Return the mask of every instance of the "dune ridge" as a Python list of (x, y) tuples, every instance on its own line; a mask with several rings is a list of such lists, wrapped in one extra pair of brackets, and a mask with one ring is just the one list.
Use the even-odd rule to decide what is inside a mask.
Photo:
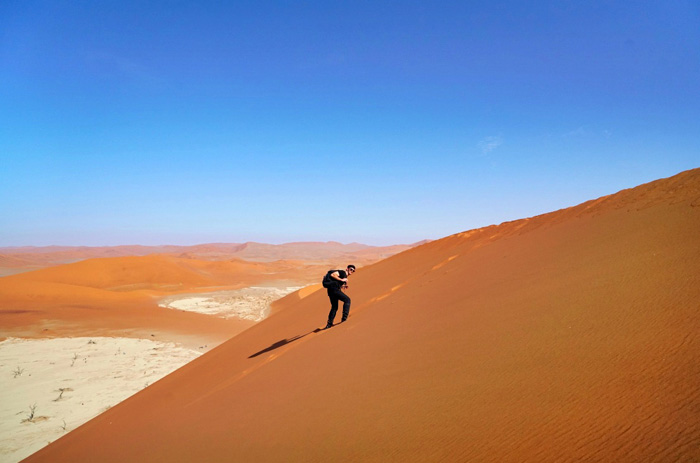
[(590, 461), (655, 462), (700, 460), (700, 352), (697, 334), (700, 330), (700, 168), (560, 211), (457, 234), (416, 247), (362, 269), (351, 277), (352, 310), (350, 320), (327, 331), (315, 330), (325, 323), (328, 301), (323, 291), (280, 300), (271, 316), (29, 457), (25, 462), (112, 461), (509, 461), (560, 462)]

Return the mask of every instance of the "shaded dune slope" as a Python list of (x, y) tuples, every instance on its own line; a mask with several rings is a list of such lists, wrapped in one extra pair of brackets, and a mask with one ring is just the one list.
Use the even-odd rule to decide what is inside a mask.
[(292, 294), (278, 303), (275, 314), (33, 455), (25, 461), (174, 461), (557, 461), (697, 461), (700, 457), (700, 310), (700, 170), (696, 169), (561, 211), (454, 235), (407, 251), (361, 270), (351, 278), (352, 313), (349, 321), (322, 333), (313, 331), (325, 323), (328, 301), (322, 290), (302, 298)]

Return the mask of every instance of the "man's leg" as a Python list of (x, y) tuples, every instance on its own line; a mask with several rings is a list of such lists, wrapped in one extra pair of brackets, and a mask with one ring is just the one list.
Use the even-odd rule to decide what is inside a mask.
[(343, 301), (343, 309), (341, 321), (342, 322), (346, 321), (349, 315), (351, 300), (346, 294), (339, 291), (339, 293), (338, 298)]
[(332, 327), (338, 308), (338, 297), (332, 289), (328, 289), (328, 295), (331, 303), (331, 307), (326, 328)]

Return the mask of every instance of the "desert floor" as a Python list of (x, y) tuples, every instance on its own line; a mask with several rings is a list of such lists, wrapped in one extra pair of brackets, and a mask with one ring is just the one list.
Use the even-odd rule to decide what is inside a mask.
[[(159, 334), (137, 333), (135, 337), (61, 337), (45, 339), (27, 339), (10, 337), (0, 343), (0, 463), (14, 463), (21, 460), (199, 356), (219, 344), (220, 340), (184, 335), (176, 342), (165, 342), (158, 340)], [(224, 319), (237, 319), (255, 322), (263, 320), (269, 313), (272, 302), (301, 288), (293, 282), (280, 280), (235, 290), (170, 295), (159, 300), (159, 306), (171, 309), (204, 314)]]
[(70, 431), (199, 356), (201, 352), (174, 344), (142, 339), (112, 337), (35, 339), (10, 338), (0, 343), (0, 443), (0, 460), (4, 463), (17, 462)]
[(178, 310), (194, 312), (226, 318), (235, 318), (259, 322), (269, 315), (272, 302), (304, 287), (302, 286), (294, 286), (294, 283), (281, 281), (234, 290), (210, 292), (206, 293), (181, 294), (165, 297), (159, 301), (159, 306)]

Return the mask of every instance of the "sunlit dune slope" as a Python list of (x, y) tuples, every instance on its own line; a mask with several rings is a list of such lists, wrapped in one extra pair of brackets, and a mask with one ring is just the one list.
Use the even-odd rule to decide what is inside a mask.
[(700, 460), (700, 310), (700, 170), (694, 170), (569, 209), (451, 236), (410, 250), (363, 269), (351, 277), (352, 312), (349, 321), (324, 332), (313, 331), (324, 324), (329, 302), (322, 290), (301, 298), (287, 297), (272, 316), (72, 432), (27, 459), (32, 462), (113, 461), (225, 462), (234, 461), (404, 461), (659, 462)]

